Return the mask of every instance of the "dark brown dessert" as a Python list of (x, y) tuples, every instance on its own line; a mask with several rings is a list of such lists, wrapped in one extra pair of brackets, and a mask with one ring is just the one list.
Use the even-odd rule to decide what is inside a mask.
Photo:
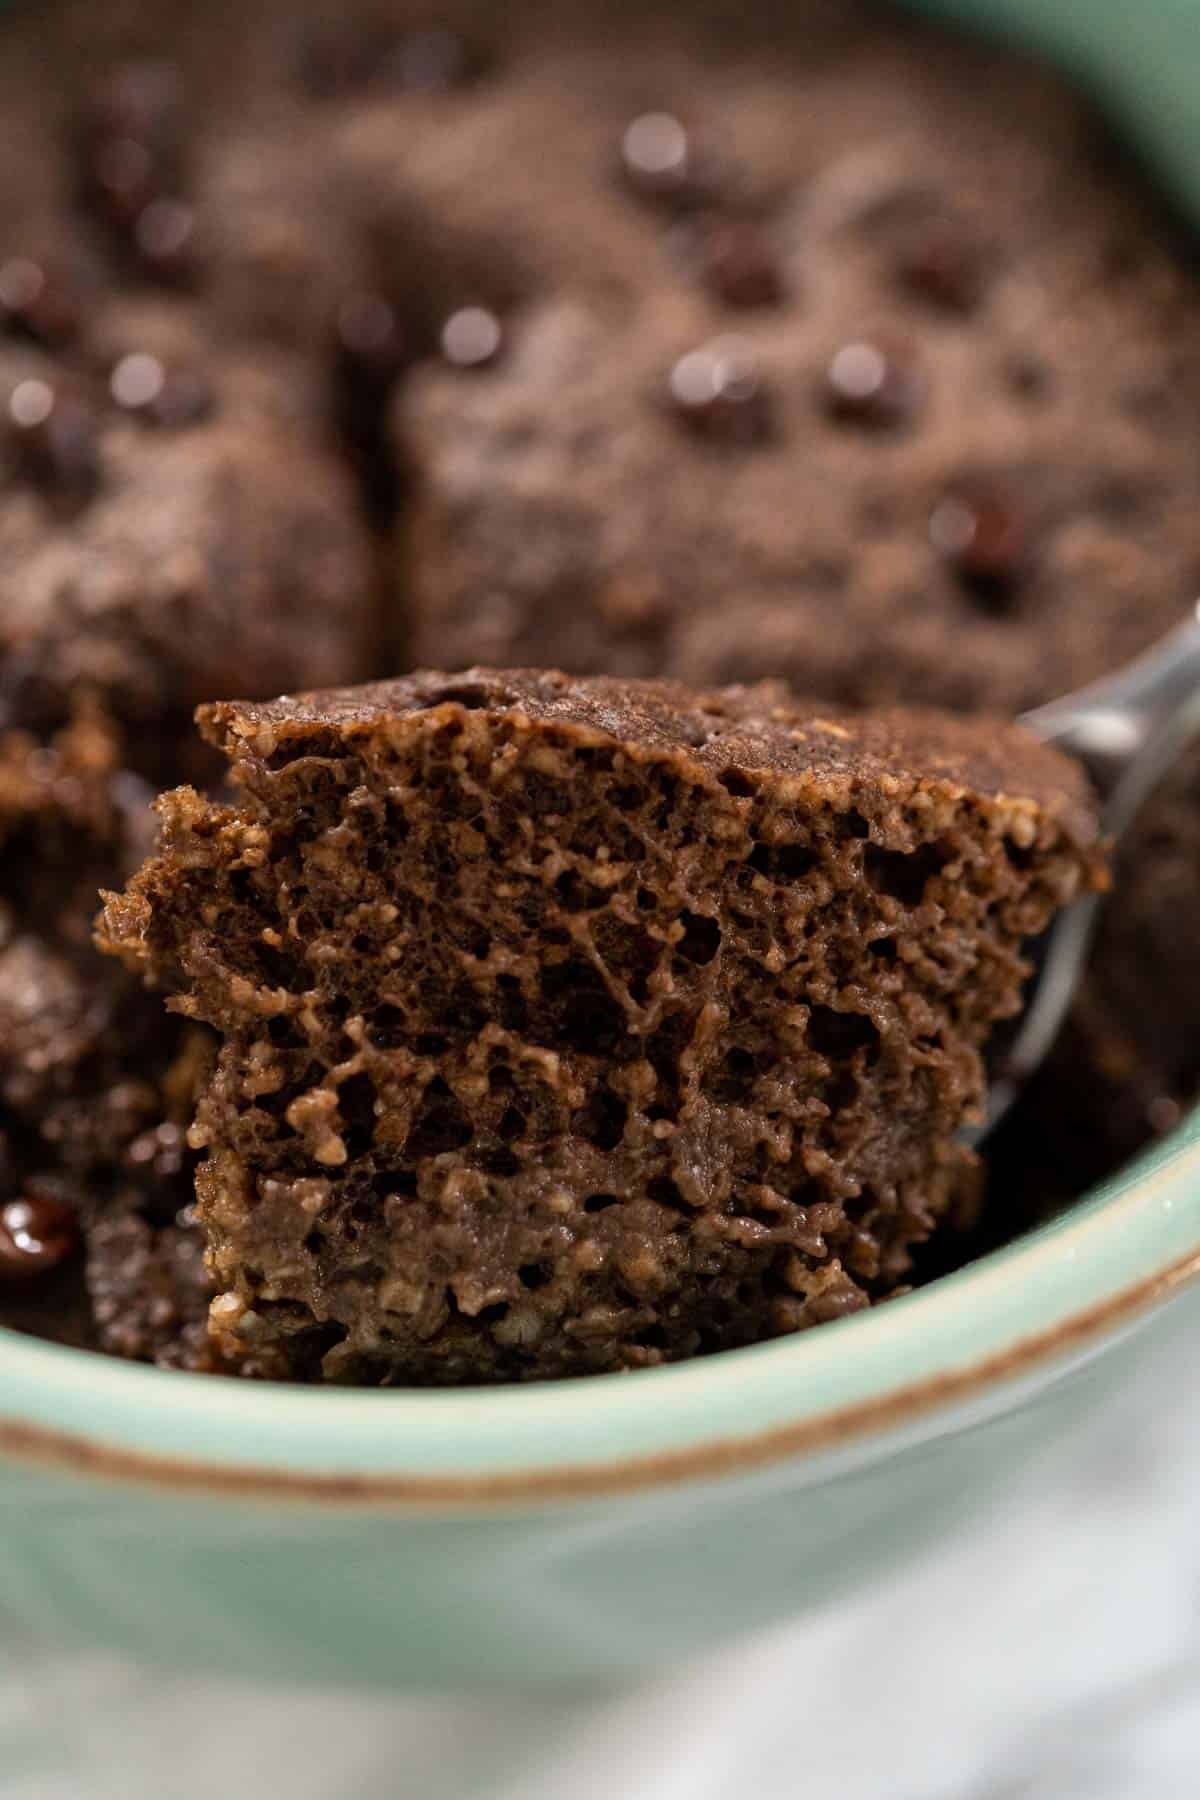
[(91, 939), (96, 889), (136, 867), (152, 838), (151, 790), (119, 769), (113, 736), (100, 717), (80, 719), (45, 749), (16, 734), (0, 743), (0, 1097), (7, 1129), (40, 1148), (41, 1158), (83, 1176), (117, 1167), (140, 1134), (160, 1121), (161, 1097), (154, 1069), (165, 1072), (179, 1030), (115, 968), (95, 957)]
[[(169, 1016), (139, 983), (93, 950), (92, 922), (98, 888), (133, 871), (152, 843), (151, 789), (120, 768), (115, 734), (101, 714), (82, 714), (46, 748), (17, 733), (0, 742), (0, 1303), (7, 1321), (22, 1323), (52, 1308), (53, 1332), (125, 1354), (194, 1367), (211, 1361), (202, 1329), (181, 1335), (183, 1325), (202, 1325), (209, 1295), (198, 1231), (182, 1214), (191, 1202), (192, 1167), (185, 1140), (208, 1055), (207, 1032)], [(116, 1314), (111, 1303), (117, 1291), (131, 1303)]]
[(95, 953), (90, 934), (99, 888), (123, 879), (144, 853), (152, 793), (143, 783), (207, 777), (190, 718), (197, 701), (218, 693), (354, 678), (366, 672), (377, 626), (376, 573), (352, 477), (330, 445), (322, 371), (284, 350), (230, 332), (201, 272), (205, 253), (193, 200), (195, 123), (181, 66), (131, 53), (115, 9), (48, 8), (27, 40), (18, 21), (4, 20), (4, 229), (0, 245), (0, 733), (3, 937), (0, 947), (0, 1311), (5, 1322), (172, 1366), (208, 1366), (201, 1242), (188, 1213), (193, 1177), (184, 1139), (195, 1103), (197, 1039)]
[[(863, 7), (807, 5), (782, 25), (747, 17), (715, 56), (686, 66), (643, 20), (636, 94), (622, 72), (629, 46), (594, 42), (577, 22), (571, 45), (543, 44), (495, 75), (491, 92), (448, 124), (456, 153), (419, 157), (391, 182), (428, 199), (444, 245), (503, 218), (485, 291), (504, 314), (504, 353), (480, 372), (428, 359), (395, 394), (392, 438), (419, 475), (402, 551), (413, 597), (409, 642), (415, 661), (524, 661), (703, 682), (779, 676), (845, 704), (920, 703), (1017, 711), (1115, 668), (1182, 617), (1200, 577), (1191, 518), (1200, 468), (1189, 423), (1200, 393), (1196, 278), (1144, 193), (1108, 154), (1085, 104), (1044, 71)], [(1200, 903), (1200, 863), (1191, 811), (1200, 776), (1200, 750), (1135, 834), (1078, 1009), (1028, 1114), (1032, 1138), (1056, 1137), (1068, 1196), (1178, 1118), (1199, 1089), (1200, 984), (1177, 920)], [(363, 108), (353, 145), (384, 188), (385, 111)], [(543, 198), (523, 228), (507, 207), (521, 170)]]
[[(342, 683), (426, 663), (524, 662), (706, 682), (781, 676), (835, 704), (948, 704), (1010, 712), (1114, 666), (1173, 622), (1196, 591), (1197, 286), (1142, 188), (1114, 158), (1086, 104), (1051, 73), (868, 0), (700, 0), (619, 10), (582, 0), (517, 0), (500, 16), (480, 0), (353, 0), (336, 19), (318, 2), (52, 0), (0, 18), (0, 469), (0, 731), (19, 725), (42, 746), (97, 697), (124, 730), (119, 759), (159, 784), (215, 779), (220, 760), (191, 731), (196, 701)], [(1200, 981), (1181, 920), (1200, 898), (1198, 751), (1130, 842), (1085, 990), (1061, 1046), (989, 1156), (1000, 1216), (1074, 1195), (1191, 1105), (1199, 1084)], [(125, 1321), (161, 1313), (148, 1270), (176, 1265), (174, 1190), (144, 1227), (169, 1236), (145, 1258), (141, 1299), (120, 1288), (120, 1253), (105, 1251), (104, 1303)], [(22, 1203), (26, 1173), (79, 1186), (39, 1127), (32, 1155), (0, 1168), (0, 1205)], [(91, 1093), (69, 1028), (49, 1057), (60, 1073), (47, 1125)], [(16, 1293), (46, 1295), (44, 1330), (64, 1330), (59, 1274), (0, 1289), (0, 1318), (32, 1320)], [(109, 980), (72, 962), (78, 1009), (107, 1018)], [(27, 991), (59, 1018), (61, 967)], [(117, 1323), (116, 1339), (149, 1354), (155, 1333)]]
[(176, 776), (195, 752), (190, 715), (201, 699), (249, 685), (256, 692), (277, 692), (337, 669), (351, 675), (363, 669), (373, 624), (369, 554), (343, 468), (303, 428), (303, 387), (296, 367), (205, 352), (181, 322), (144, 307), (96, 310), (87, 370), (54, 363), (39, 352), (12, 350), (0, 357), (0, 386), (7, 478), (0, 506), (0, 700), (7, 722), (44, 733), (63, 724), (80, 692), (96, 696), (123, 728), (129, 757), (156, 780)]
[(86, 1282), (90, 1319), (88, 1334), (102, 1351), (131, 1360), (152, 1362), (161, 1367), (209, 1374), (220, 1366), (210, 1339), (207, 1316), (214, 1289), (205, 1263), (203, 1238), (188, 1208), (182, 1208), (177, 1219), (158, 1224), (134, 1208), (112, 1208), (95, 1220), (87, 1234)]
[[(418, 153), (391, 164), (390, 192), (425, 201), (442, 260), (490, 233), (491, 259), (476, 296), (504, 318), (504, 351), (481, 369), (432, 356), (396, 391), (394, 436), (419, 473), (403, 554), (413, 587), (412, 652), (417, 664), (526, 663), (708, 682), (779, 677), (847, 704), (918, 703), (1017, 711), (1116, 667), (1182, 616), (1198, 580), (1192, 520), (1200, 457), (1189, 423), (1200, 393), (1197, 287), (1140, 192), (1098, 158), (1094, 126), (1054, 79), (992, 51), (891, 21), (876, 7), (804, 5), (781, 38), (747, 19), (736, 45), (683, 66), (643, 23), (637, 49), (608, 32), (525, 48)], [(363, 105), (351, 142), (378, 196), (396, 107)], [(723, 160), (702, 197), (661, 188), (716, 142)], [(659, 173), (651, 194), (629, 178), (631, 155)], [(540, 195), (525, 220), (511, 218), (512, 193)]]
[(105, 911), (105, 943), (173, 994), (178, 1011), (217, 1027), (224, 1041), (197, 1113), (199, 1211), (217, 1287), (212, 1328), (224, 1349), (276, 1350), (293, 1374), (363, 1382), (509, 1379), (638, 1366), (799, 1329), (886, 1297), (909, 1274), (911, 1249), (969, 1199), (978, 1169), (957, 1134), (983, 1096), (982, 1048), (994, 1023), (1020, 1007), (1023, 943), (1100, 870), (1085, 783), (1066, 761), (1002, 722), (899, 713), (825, 716), (769, 688), (696, 692), (674, 685), (472, 670), (274, 702), (203, 708), (204, 732), (232, 761), (237, 803), (219, 807), (186, 787), (161, 800), (162, 848)]

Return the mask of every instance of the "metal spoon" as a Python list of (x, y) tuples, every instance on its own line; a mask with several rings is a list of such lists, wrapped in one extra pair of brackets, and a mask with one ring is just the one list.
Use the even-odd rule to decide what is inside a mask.
[[(1039, 737), (1080, 761), (1086, 767), (1101, 801), (1103, 829), (1116, 845), (1127, 831), (1147, 797), (1190, 742), (1200, 734), (1200, 602), (1184, 622), (1144, 654), (1110, 676), (1023, 715), (1021, 723)], [(993, 1129), (1051, 1048), (1074, 997), (1098, 914), (1101, 896), (1089, 895), (1069, 906), (1039, 943), (1028, 1001), (1012, 1039), (990, 1079), (986, 1122), (972, 1134), (977, 1143)]]

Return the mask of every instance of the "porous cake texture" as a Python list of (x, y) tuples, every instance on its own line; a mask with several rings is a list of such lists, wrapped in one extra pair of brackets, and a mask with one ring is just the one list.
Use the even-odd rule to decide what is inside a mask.
[(217, 1291), (211, 1322), (223, 1352), (277, 1358), (281, 1373), (359, 1382), (505, 1380), (638, 1366), (791, 1331), (856, 1310), (904, 1285), (912, 1247), (972, 1199), (978, 1169), (958, 1132), (979, 1110), (988, 1031), (1020, 1006), (1024, 945), (1100, 868), (1087, 789), (1074, 766), (1006, 723), (894, 711), (854, 718), (804, 706), (772, 687), (696, 692), (670, 684), (475, 669), (257, 704), (218, 704), (202, 710), (203, 732), (230, 760), (236, 798), (218, 805), (186, 787), (162, 799), (160, 851), (106, 908), (103, 941), (224, 1040), (198, 1109), (199, 1207)]

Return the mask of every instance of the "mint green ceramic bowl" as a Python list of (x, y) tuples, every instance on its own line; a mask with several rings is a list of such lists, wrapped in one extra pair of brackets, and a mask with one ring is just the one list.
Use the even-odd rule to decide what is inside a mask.
[[(0, 1609), (40, 1642), (121, 1646), (166, 1667), (210, 1666), (228, 1673), (427, 1686), (622, 1679), (820, 1602), (876, 1575), (989, 1506), (1130, 1369), (1134, 1329), (1161, 1319), (1165, 1302), (1200, 1273), (1200, 1116), (1055, 1224), (915, 1295), (803, 1336), (668, 1369), (521, 1389), (435, 1393), (315, 1391), (203, 1380), (110, 1362), (0, 1332)], [(1123, 0), (960, 0), (941, 9), (1019, 30), (1073, 60), (1135, 121), (1181, 195), (1200, 204), (1200, 84), (1193, 83), (1200, 5), (1184, 0), (1147, 0), (1134, 21)]]

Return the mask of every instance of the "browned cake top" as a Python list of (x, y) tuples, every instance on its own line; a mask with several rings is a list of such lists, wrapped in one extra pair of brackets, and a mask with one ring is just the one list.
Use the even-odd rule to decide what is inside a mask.
[(899, 713), (824, 716), (767, 687), (696, 692), (675, 684), (475, 670), (202, 711), (206, 732), (232, 758), (240, 798), (220, 806), (185, 788), (163, 797), (161, 850), (105, 908), (104, 944), (172, 993), (177, 1009), (217, 1026), (224, 1042), (197, 1111), (198, 1203), (218, 1290), (212, 1319), (223, 1354), (279, 1357), (290, 1374), (360, 1381), (526, 1378), (634, 1366), (810, 1325), (889, 1293), (910, 1274), (912, 1247), (971, 1200), (975, 1161), (957, 1133), (979, 1107), (988, 1032), (1020, 1007), (1024, 946), (1097, 870), (1093, 822), (1079, 773), (1013, 725)]
[(437, 706), (519, 715), (534, 729), (545, 724), (617, 741), (630, 751), (683, 756), (713, 774), (767, 772), (832, 787), (863, 786), (899, 794), (921, 784), (955, 795), (969, 789), (1015, 810), (1041, 809), (1083, 845), (1095, 841), (1096, 825), (1085, 779), (1078, 767), (1013, 723), (985, 715), (959, 718), (925, 709), (889, 709), (856, 715), (787, 697), (784, 688), (771, 684), (697, 692), (678, 682), (571, 677), (557, 671), (473, 669), (453, 675), (428, 670), (392, 680), (263, 702), (221, 702), (200, 709), (204, 734), (230, 757), (302, 754), (332, 728), (348, 744)]

